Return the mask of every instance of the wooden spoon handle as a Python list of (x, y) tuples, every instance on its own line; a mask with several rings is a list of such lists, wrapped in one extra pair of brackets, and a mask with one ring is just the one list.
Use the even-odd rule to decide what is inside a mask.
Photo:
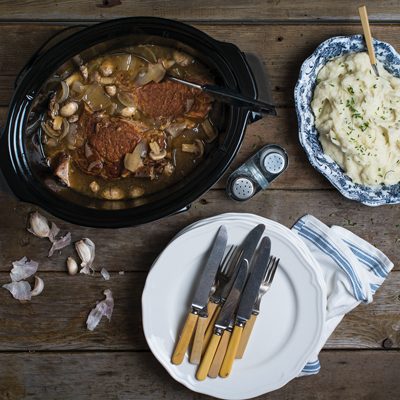
[(231, 332), (227, 330), (225, 330), (223, 334), (215, 355), (208, 373), (208, 376), (212, 378), (217, 378), (223, 361), (225, 356), (228, 344), (231, 336)]
[(362, 6), (358, 8), (361, 21), (363, 29), (365, 39), (367, 46), (368, 51), (371, 64), (377, 64), (375, 53), (373, 45), (371, 32), (370, 29), (369, 22), (367, 14), (366, 6)]
[(257, 316), (253, 314), (252, 314), (250, 319), (247, 322), (243, 330), (243, 332), (237, 351), (235, 358), (237, 359), (241, 359), (242, 358), (244, 353), (253, 328), (255, 322), (257, 318)]
[(190, 313), (188, 317), (183, 330), (176, 347), (174, 353), (172, 357), (172, 363), (176, 365), (180, 365), (182, 363), (183, 359), (191, 338), (198, 318), (197, 314)]
[(197, 379), (201, 381), (205, 380), (209, 371), (212, 362), (219, 343), (221, 339), (220, 335), (213, 334), (204, 356), (201, 362), (198, 370), (196, 376)]
[(221, 367), (220, 373), (219, 375), (223, 378), (227, 378), (230, 374), (237, 350), (243, 330), (243, 327), (238, 327), (240, 326), (235, 325), (231, 338), (229, 342), (225, 357)]
[(202, 349), (207, 322), (207, 318), (199, 317), (197, 323), (197, 325), (193, 343), (190, 359), (190, 363), (198, 365), (200, 363), (200, 359), (202, 354)]

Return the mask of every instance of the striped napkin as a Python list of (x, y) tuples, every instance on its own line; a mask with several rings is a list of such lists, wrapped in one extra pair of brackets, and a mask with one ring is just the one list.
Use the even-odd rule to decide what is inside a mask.
[(320, 369), (318, 354), (331, 334), (342, 319), (344, 315), (362, 302), (369, 303), (373, 301), (373, 296), (393, 267), (393, 263), (379, 250), (345, 228), (334, 226), (330, 228), (311, 215), (307, 215), (302, 218), (292, 227), (292, 231), (302, 240), (309, 249), (319, 265), (327, 288), (327, 311), (324, 329), (318, 346), (299, 376), (309, 375), (318, 373)]

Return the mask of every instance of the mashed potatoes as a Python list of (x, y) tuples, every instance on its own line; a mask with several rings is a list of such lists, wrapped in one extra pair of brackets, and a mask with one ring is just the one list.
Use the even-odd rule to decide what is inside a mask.
[(320, 135), (319, 139), (322, 145), (324, 153), (328, 155), (340, 165), (346, 174), (357, 184), (365, 186), (391, 185), (400, 182), (400, 79), (392, 76), (378, 63), (380, 78), (376, 76), (372, 68), (367, 53), (350, 53), (344, 56), (337, 57), (329, 61), (319, 72), (313, 100), (311, 104), (315, 117), (315, 125)]

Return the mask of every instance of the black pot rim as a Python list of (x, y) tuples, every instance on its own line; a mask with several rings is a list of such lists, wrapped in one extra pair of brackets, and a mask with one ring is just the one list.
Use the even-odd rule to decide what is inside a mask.
[(9, 108), (4, 132), (1, 138), (0, 157), (0, 167), (13, 194), (21, 200), (35, 204), (57, 217), (76, 224), (102, 228), (117, 228), (139, 225), (161, 219), (178, 212), (206, 193), (223, 175), (240, 149), (250, 111), (231, 107), (230, 126), (224, 141), (203, 174), (192, 181), (188, 185), (163, 199), (156, 205), (152, 203), (126, 209), (114, 210), (87, 208), (65, 200), (38, 183), (30, 168), (24, 149), (22, 137), (27, 119), (27, 113), (34, 98), (36, 87), (41, 87), (40, 81), (44, 82), (51, 74), (42, 73), (43, 70), (55, 69), (76, 54), (109, 38), (128, 35), (130, 29), (139, 29), (157, 36), (166, 35), (173, 38), (178, 37), (181, 42), (199, 51), (204, 51), (218, 66), (228, 86), (233, 89), (238, 89), (248, 96), (256, 97), (256, 85), (250, 69), (243, 55), (235, 45), (217, 41), (198, 29), (177, 21), (152, 17), (131, 17), (102, 22), (75, 33), (52, 47), (28, 70), (21, 80), (15, 92)]

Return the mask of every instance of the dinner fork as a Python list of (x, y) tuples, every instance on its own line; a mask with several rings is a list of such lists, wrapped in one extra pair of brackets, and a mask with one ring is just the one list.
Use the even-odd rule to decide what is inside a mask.
[(204, 355), (214, 331), (214, 326), (217, 319), (224, 303), (225, 299), (221, 298), (221, 294), (224, 288), (229, 282), (234, 272), (240, 257), (241, 251), (236, 245), (230, 255), (229, 259), (227, 259), (226, 271), (223, 278), (221, 287), (214, 293), (212, 297), (214, 297), (213, 302), (213, 315), (209, 322), (206, 332), (204, 336), (202, 351), (202, 355)]
[(189, 361), (194, 364), (199, 364), (201, 358), (206, 330), (216, 308), (219, 301), (221, 291), (224, 285), (229, 279), (229, 264), (230, 258), (234, 251), (236, 246), (232, 245), (225, 257), (218, 268), (214, 285), (212, 287), (210, 300), (207, 305), (208, 316), (204, 323), (200, 326), (198, 322), (197, 325)]
[(275, 275), (276, 270), (279, 264), (280, 259), (276, 259), (275, 257), (271, 256), (269, 260), (266, 272), (263, 281), (260, 286), (255, 304), (254, 303), (252, 314), (249, 320), (246, 324), (243, 330), (242, 336), (237, 350), (235, 358), (240, 359), (242, 358), (254, 325), (257, 318), (260, 312), (260, 307), (261, 299), (270, 288)]

